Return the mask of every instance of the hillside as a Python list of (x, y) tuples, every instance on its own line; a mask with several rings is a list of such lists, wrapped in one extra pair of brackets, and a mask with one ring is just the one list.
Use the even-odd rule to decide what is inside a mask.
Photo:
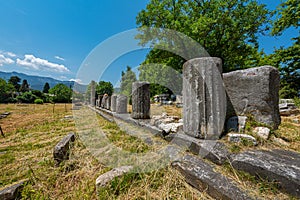
[(49, 84), (51, 88), (57, 84), (62, 83), (68, 86), (72, 86), (73, 88), (74, 82), (75, 81), (63, 81), (54, 79), (49, 77), (45, 77), (29, 75), (21, 73), (15, 72), (1, 72), (0, 70), (0, 78), (5, 79), (7, 82), (11, 76), (18, 76), (22, 80), (26, 79), (29, 84), (31, 89), (39, 90), (43, 90), (44, 85), (47, 81)]

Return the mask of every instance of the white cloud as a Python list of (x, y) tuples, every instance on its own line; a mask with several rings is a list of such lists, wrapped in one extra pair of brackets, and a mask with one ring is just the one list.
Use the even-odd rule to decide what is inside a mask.
[(73, 81), (80, 84), (82, 83), (82, 80), (80, 79), (71, 79), (68, 81)]
[(39, 70), (44, 70), (58, 72), (69, 72), (69, 69), (63, 65), (55, 63), (50, 62), (47, 60), (39, 58), (37, 58), (33, 55), (25, 55), (25, 57), (23, 60), (19, 59), (17, 59), (16, 63), (21, 66), (24, 66), (32, 69)]
[(2, 66), (8, 64), (12, 64), (16, 62), (10, 58), (9, 58), (2, 54), (0, 54), (0, 66)]
[(59, 56), (55, 56), (56, 59), (63, 61), (65, 61), (65, 59)]
[(15, 54), (11, 52), (6, 52), (6, 55), (10, 57), (16, 57), (16, 54)]
[(0, 54), (1, 54), (7, 57), (7, 56), (12, 58), (16, 57), (16, 53), (15, 55), (14, 53), (1, 50), (0, 49)]

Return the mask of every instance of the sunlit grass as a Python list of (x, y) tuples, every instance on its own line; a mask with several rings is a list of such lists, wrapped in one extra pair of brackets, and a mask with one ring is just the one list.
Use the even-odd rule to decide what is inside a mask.
[[(55, 167), (53, 159), (53, 148), (62, 138), (70, 132), (76, 132), (76, 127), (74, 121), (64, 119), (65, 116), (72, 115), (71, 105), (58, 104), (30, 105), (5, 104), (0, 106), (0, 112), (9, 111), (13, 113), (8, 117), (0, 121), (1, 125), (6, 137), (0, 139), (0, 188), (24, 179), (29, 179), (29, 182), (25, 186), (21, 197), (25, 199), (101, 199), (102, 195), (106, 195), (108, 199), (210, 199), (206, 194), (201, 194), (186, 183), (181, 175), (175, 170), (169, 167), (155, 170), (149, 172), (130, 175), (124, 177), (113, 181), (106, 189), (104, 193), (98, 195), (96, 191), (95, 182), (96, 178), (100, 175), (111, 169), (111, 168), (101, 164), (98, 159), (94, 158), (84, 145), (77, 133), (75, 142), (72, 146), (70, 153), (70, 159), (61, 163), (59, 167)], [(98, 124), (105, 132), (107, 138), (118, 147), (130, 152), (141, 153), (151, 151), (152, 147), (147, 145), (141, 140), (119, 129), (115, 123), (108, 122), (101, 117), (97, 117)], [(86, 125), (87, 130), (91, 127), (88, 121), (81, 121), (82, 125)]]

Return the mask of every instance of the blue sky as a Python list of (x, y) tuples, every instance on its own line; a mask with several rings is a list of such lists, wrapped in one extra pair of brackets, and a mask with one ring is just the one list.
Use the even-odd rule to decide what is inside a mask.
[[(0, 71), (15, 71), (33, 75), (47, 76), (62, 80), (76, 79), (78, 70), (92, 50), (104, 41), (118, 33), (131, 29), (136, 28), (135, 18), (138, 12), (145, 7), (149, 0), (53, 0), (38, 1), (40, 0), (0, 0)], [(127, 65), (137, 67), (143, 60), (147, 51), (143, 50), (139, 50), (121, 56), (116, 60), (111, 63), (112, 67), (108, 70), (102, 78), (107, 81), (111, 81), (116, 85), (120, 77), (121, 70), (125, 70)], [(260, 45), (267, 53), (271, 53), (274, 47), (284, 46), (288, 46), (292, 43), (288, 39), (294, 36), (295, 31), (288, 31), (282, 36), (277, 38), (265, 37), (260, 37)], [(259, 2), (267, 4), (269, 9), (274, 9), (280, 2), (280, 0), (259, 0)], [(121, 46), (126, 44), (118, 44)], [(115, 51), (111, 49), (109, 51)]]

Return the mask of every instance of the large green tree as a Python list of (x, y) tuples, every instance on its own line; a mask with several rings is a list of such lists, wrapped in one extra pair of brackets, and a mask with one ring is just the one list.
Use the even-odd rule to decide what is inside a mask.
[(108, 94), (110, 97), (113, 93), (113, 86), (111, 82), (101, 81), (100, 81), (96, 87), (96, 93), (99, 95), (101, 95)]
[(0, 78), (0, 103), (5, 103), (10, 102), (13, 98), (13, 92), (15, 89), (13, 85), (9, 83), (7, 83), (4, 79)]
[(136, 74), (132, 71), (130, 66), (127, 66), (126, 72), (123, 72), (122, 70), (121, 87), (121, 93), (125, 95), (130, 96), (132, 92), (132, 83), (136, 81), (137, 81)]
[(29, 85), (26, 79), (25, 78), (22, 82), (21, 86), (20, 87), (20, 92), (28, 92), (29, 90)]
[(43, 93), (48, 93), (49, 92), (50, 86), (48, 82), (46, 82), (43, 88)]
[(9, 83), (13, 85), (15, 89), (15, 91), (19, 91), (20, 87), (20, 83), (21, 79), (17, 76), (11, 76), (9, 80), (8, 79), (8, 83)]
[[(212, 56), (220, 57), (223, 61), (223, 71), (228, 71), (255, 66), (257, 57), (252, 55), (258, 52), (258, 34), (264, 34), (268, 28), (267, 25), (269, 21), (270, 13), (266, 6), (258, 3), (256, 0), (233, 0), (229, 1), (211, 0), (151, 0), (146, 8), (139, 13), (137, 17), (137, 23), (141, 31), (137, 37), (142, 45), (151, 42), (159, 40), (163, 42), (164, 38), (151, 38), (148, 34), (156, 34), (157, 30), (152, 31), (141, 29), (144, 27), (151, 27), (172, 29), (182, 33), (190, 37), (196, 41)], [(158, 61), (165, 63), (178, 70), (181, 70), (183, 64), (186, 60), (163, 50), (152, 50), (147, 58), (149, 63)], [(190, 47), (182, 45), (184, 51), (188, 51)]]
[[(291, 38), (294, 44), (286, 48), (282, 47), (276, 50), (272, 56), (273, 63), (279, 67), (281, 74), (281, 89), (280, 94), (282, 98), (292, 98), (298, 95), (298, 93), (300, 90), (300, 30), (297, 35), (293, 38)], [(286, 29), (290, 28), (294, 28), (299, 29), (300, 21), (300, 11), (299, 0), (287, 0), (280, 4), (277, 10), (277, 17), (275, 21), (274, 20), (274, 25), (272, 31), (272, 35), (279, 35), (283, 33)]]
[(72, 89), (65, 85), (60, 83), (60, 84), (55, 85), (54, 87), (49, 90), (49, 93), (53, 95), (52, 98), (53, 102), (58, 103), (67, 103), (71, 102), (72, 93)]

